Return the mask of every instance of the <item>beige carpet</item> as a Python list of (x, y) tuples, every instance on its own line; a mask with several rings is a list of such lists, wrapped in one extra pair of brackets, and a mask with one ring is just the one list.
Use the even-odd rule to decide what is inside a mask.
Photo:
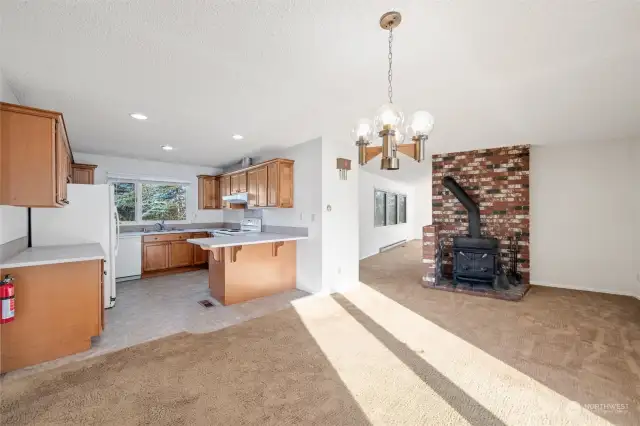
[(416, 284), (423, 273), (423, 266), (415, 261), (421, 252), (420, 241), (412, 241), (405, 246), (361, 261), (360, 279), (387, 297), (516, 369), (562, 395), (581, 404), (622, 404), (628, 407), (592, 406), (592, 411), (617, 424), (640, 424), (640, 300), (629, 297), (534, 286), (521, 302), (511, 302), (422, 288)]
[(412, 244), (361, 262), (361, 279), (368, 284), (360, 290), (332, 297), (317, 297), (294, 302), (296, 307), (209, 334), (181, 334), (28, 377), (3, 380), (0, 407), (0, 424), (228, 424), (315, 424), (319, 425), (364, 424), (515, 424), (640, 424), (638, 413), (640, 327), (638, 301), (627, 298), (539, 288), (534, 288), (522, 302), (508, 302), (424, 289), (416, 283), (422, 268), (416, 260), (420, 245)]

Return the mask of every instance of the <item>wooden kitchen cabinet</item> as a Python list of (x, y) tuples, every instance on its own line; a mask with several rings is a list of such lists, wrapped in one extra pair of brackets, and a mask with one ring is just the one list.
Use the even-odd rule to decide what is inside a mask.
[(247, 203), (248, 207), (254, 207), (258, 206), (258, 180), (257, 169), (254, 169), (247, 172), (247, 185), (248, 199)]
[(169, 269), (169, 260), (170, 242), (162, 241), (161, 242), (147, 243), (143, 243), (143, 272), (148, 272), (166, 269)]
[[(193, 265), (199, 265), (206, 264), (208, 260), (208, 251), (203, 250), (199, 245), (193, 245)], [(194, 233), (192, 238), (209, 238), (209, 234), (206, 232), (201, 233)]]
[(289, 160), (277, 160), (267, 165), (267, 207), (289, 208), (293, 208), (293, 161)]
[(172, 269), (190, 267), (207, 263), (207, 254), (203, 254), (200, 247), (187, 242), (186, 239), (199, 238), (208, 238), (209, 234), (206, 232), (193, 233), (186, 232), (182, 233), (169, 233), (146, 235), (142, 237), (142, 270), (143, 274), (161, 271), (167, 271), (170, 273)]
[(224, 201), (222, 201), (222, 197), (226, 196), (231, 195), (231, 179), (229, 175), (225, 175), (227, 176), (222, 176), (220, 179), (220, 204), (222, 208), (229, 208), (229, 203)]
[(0, 325), (0, 373), (6, 372), (52, 360), (90, 349), (92, 344), (91, 337), (100, 336), (104, 328), (103, 259), (7, 268), (0, 270), (0, 276), (11, 275), (15, 281), (15, 321)]
[(185, 241), (171, 241), (170, 244), (170, 256), (169, 268), (173, 268), (180, 267), (189, 266), (193, 265), (193, 245)]
[(231, 194), (247, 192), (247, 172), (241, 172), (239, 173), (235, 173), (230, 175), (231, 190), (230, 191)]
[(256, 207), (266, 207), (268, 202), (267, 196), (268, 186), (268, 167), (264, 166), (256, 169), (257, 183)]
[(202, 210), (209, 209), (219, 209), (221, 208), (220, 182), (219, 178), (215, 176), (199, 175), (198, 178), (198, 209)]
[(275, 159), (252, 166), (239, 172), (233, 172), (219, 176), (220, 186), (219, 205), (223, 208), (233, 208), (237, 206), (241, 208), (241, 204), (230, 204), (221, 200), (222, 197), (236, 193), (248, 192), (247, 207), (262, 207), (293, 208), (293, 167), (294, 161), (285, 159)]
[(27, 207), (61, 207), (67, 204), (67, 184), (71, 179), (71, 164), (73, 159), (62, 114), (57, 112), (43, 110), (4, 103), (0, 103), (0, 204)]
[(96, 165), (74, 163), (70, 165), (71, 169), (71, 183), (76, 184), (85, 184), (94, 185), (94, 172), (98, 165)]

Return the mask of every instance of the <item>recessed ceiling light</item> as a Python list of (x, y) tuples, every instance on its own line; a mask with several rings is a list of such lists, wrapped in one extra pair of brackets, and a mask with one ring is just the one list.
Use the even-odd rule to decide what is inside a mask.
[(243, 136), (238, 134), (235, 134), (231, 137), (235, 140), (242, 140), (244, 137)]
[(172, 146), (168, 145), (163, 145), (161, 148), (165, 151), (172, 151), (174, 148)]
[(131, 113), (130, 116), (135, 119), (140, 120), (146, 120), (149, 118), (145, 115), (140, 113)]

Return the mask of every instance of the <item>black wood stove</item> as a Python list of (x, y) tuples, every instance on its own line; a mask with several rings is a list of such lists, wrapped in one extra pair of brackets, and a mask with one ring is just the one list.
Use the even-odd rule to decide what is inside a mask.
[(466, 209), (468, 213), (469, 235), (465, 236), (457, 236), (453, 238), (453, 278), (455, 282), (473, 284), (490, 284), (494, 289), (503, 288), (509, 288), (509, 282), (502, 270), (499, 260), (499, 241), (495, 238), (481, 236), (480, 227), (480, 211), (478, 206), (452, 177), (447, 176), (443, 180), (443, 185), (451, 191)]

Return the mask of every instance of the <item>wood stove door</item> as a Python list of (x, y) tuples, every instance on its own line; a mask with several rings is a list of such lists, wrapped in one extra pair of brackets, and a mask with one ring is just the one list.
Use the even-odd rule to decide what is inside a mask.
[(476, 253), (474, 259), (474, 272), (481, 277), (493, 278), (494, 273), (494, 262), (495, 256), (486, 253), (482, 254), (480, 253)]

